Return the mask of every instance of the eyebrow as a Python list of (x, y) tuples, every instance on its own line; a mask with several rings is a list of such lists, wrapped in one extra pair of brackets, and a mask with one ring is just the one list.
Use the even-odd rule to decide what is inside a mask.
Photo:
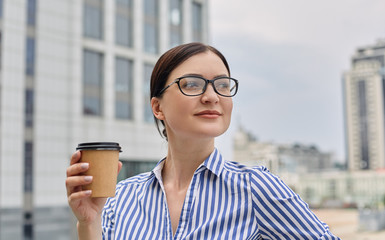
[[(204, 78), (203, 75), (195, 73), (188, 73), (181, 76), (182, 77), (195, 76)], [(214, 76), (213, 80), (214, 79), (220, 77), (230, 77), (226, 74), (221, 74)]]

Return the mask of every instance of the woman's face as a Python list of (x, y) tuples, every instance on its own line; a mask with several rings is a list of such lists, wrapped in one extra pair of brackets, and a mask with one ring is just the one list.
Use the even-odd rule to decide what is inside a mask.
[[(157, 118), (164, 121), (166, 128), (169, 141), (175, 136), (186, 138), (214, 138), (224, 133), (228, 128), (230, 123), (233, 104), (231, 97), (223, 97), (215, 93), (212, 84), (208, 85), (206, 90), (202, 95), (196, 96), (186, 96), (181, 93), (177, 84), (172, 84), (163, 94), (161, 98), (156, 98), (155, 105), (153, 104), (154, 113)], [(210, 80), (220, 76), (230, 76), (222, 60), (216, 55), (209, 51), (192, 56), (172, 71), (165, 86), (166, 86), (178, 78), (187, 75), (194, 75), (201, 76)]]

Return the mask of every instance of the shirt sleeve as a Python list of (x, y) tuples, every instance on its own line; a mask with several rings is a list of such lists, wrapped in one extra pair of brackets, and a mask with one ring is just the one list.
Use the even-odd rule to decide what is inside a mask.
[(271, 173), (264, 167), (256, 167), (252, 169), (250, 176), (253, 206), (261, 236), (265, 239), (330, 239), (335, 240), (340, 239), (331, 233), (328, 226), (320, 220), (317, 217), (309, 208), (310, 207), (279, 178)]
[(108, 198), (108, 199), (104, 207), (102, 214), (102, 232), (103, 240), (110, 240), (114, 239), (115, 231), (115, 210), (114, 212), (116, 200), (115, 198)]

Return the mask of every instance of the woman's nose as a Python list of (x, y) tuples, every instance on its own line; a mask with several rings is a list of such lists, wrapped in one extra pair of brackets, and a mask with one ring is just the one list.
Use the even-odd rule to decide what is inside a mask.
[(203, 94), (201, 99), (203, 103), (207, 103), (211, 102), (215, 103), (219, 101), (219, 97), (217, 93), (216, 93), (212, 84), (208, 84), (208, 85), (204, 93)]

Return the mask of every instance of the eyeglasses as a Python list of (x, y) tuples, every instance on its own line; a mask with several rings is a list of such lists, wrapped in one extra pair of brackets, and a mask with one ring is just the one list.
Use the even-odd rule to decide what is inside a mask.
[(174, 81), (165, 87), (159, 92), (159, 96), (167, 89), (176, 82), (183, 95), (189, 96), (198, 96), (203, 94), (206, 90), (209, 83), (211, 83), (215, 92), (219, 95), (225, 97), (233, 97), (237, 93), (238, 89), (238, 80), (229, 77), (223, 76), (219, 77), (209, 80), (199, 76), (193, 76), (189, 75), (178, 78)]

